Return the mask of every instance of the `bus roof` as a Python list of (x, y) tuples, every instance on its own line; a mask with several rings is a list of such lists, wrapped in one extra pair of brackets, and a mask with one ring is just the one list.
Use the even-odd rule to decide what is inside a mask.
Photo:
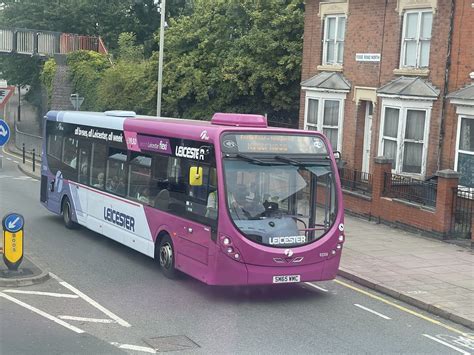
[[(46, 115), (47, 120), (104, 128), (128, 131), (151, 135), (170, 135), (182, 137), (184, 139), (191, 139), (204, 140), (216, 141), (222, 131), (229, 131), (252, 132), (261, 131), (287, 133), (302, 133), (301, 130), (272, 127), (268, 127), (265, 116), (242, 114), (230, 114), (216, 113), (211, 121), (194, 120), (175, 118), (140, 115), (136, 115), (133, 111), (114, 111), (98, 112), (76, 111), (49, 111)], [(307, 135), (315, 132), (305, 131)]]

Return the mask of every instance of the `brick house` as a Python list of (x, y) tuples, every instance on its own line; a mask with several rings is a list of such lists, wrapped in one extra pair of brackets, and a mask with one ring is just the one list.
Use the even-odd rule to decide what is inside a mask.
[(459, 185), (474, 187), (474, 0), (306, 0), (299, 125), (299, 129), (322, 130), (328, 137), (334, 149), (340, 151), (347, 168), (367, 173), (374, 173), (374, 158), (380, 155), (390, 159), (392, 173), (423, 181), (446, 169), (460, 171)]

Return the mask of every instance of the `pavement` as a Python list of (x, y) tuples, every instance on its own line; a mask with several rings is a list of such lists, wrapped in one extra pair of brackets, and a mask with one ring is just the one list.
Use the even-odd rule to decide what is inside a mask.
[[(343, 277), (444, 318), (474, 330), (474, 253), (471, 247), (463, 247), (389, 226), (372, 222), (346, 214), (345, 223), (346, 239), (339, 275)], [(18, 168), (31, 177), (40, 178), (40, 170), (32, 171), (31, 163), (24, 165), (20, 163)], [(23, 115), (22, 120), (28, 120)]]

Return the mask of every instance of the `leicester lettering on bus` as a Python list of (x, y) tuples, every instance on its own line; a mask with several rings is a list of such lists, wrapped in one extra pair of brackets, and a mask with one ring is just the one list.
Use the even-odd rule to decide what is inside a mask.
[(124, 213), (122, 213), (111, 208), (104, 207), (104, 218), (105, 220), (131, 231), (135, 232), (135, 218)]

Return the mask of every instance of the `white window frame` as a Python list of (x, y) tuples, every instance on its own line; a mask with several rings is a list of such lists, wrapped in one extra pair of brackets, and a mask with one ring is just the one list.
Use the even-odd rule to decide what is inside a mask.
[[(421, 26), (421, 22), (422, 13), (433, 13), (433, 9), (422, 9), (418, 10), (409, 10), (405, 11), (403, 19), (403, 25), (401, 42), (400, 65), (401, 68), (428, 68), (430, 59), (430, 50), (428, 53), (428, 63), (426, 67), (420, 66), (421, 41), (426, 41), (427, 39), (420, 38)], [(415, 62), (415, 66), (409, 66), (404, 63), (405, 58), (406, 46), (406, 40), (407, 18), (408, 14), (412, 14), (414, 13), (418, 13), (417, 30), (417, 36), (415, 39), (417, 45)], [(432, 31), (433, 27), (434, 16), (432, 16)], [(432, 35), (429, 40), (430, 44), (430, 49), (431, 51), (431, 43)]]
[[(308, 126), (315, 127), (319, 132), (323, 133), (324, 111), (324, 102), (328, 100), (333, 101), (338, 101), (339, 103), (338, 121), (337, 148), (333, 149), (342, 152), (343, 123), (344, 111), (344, 105), (346, 94), (344, 93), (335, 93), (311, 91), (307, 91), (305, 99), (304, 124), (304, 129), (308, 131)], [(309, 123), (307, 122), (308, 114), (309, 100), (318, 100), (317, 124)], [(337, 126), (326, 126), (330, 128), (334, 128)]]
[[(344, 14), (338, 14), (334, 15), (329, 15), (324, 18), (324, 24), (323, 47), (323, 56), (322, 61), (323, 65), (334, 65), (343, 66), (343, 57), (338, 59), (338, 43), (342, 41), (339, 41), (338, 40), (339, 18), (345, 18), (345, 27), (347, 26), (347, 16)], [(327, 62), (327, 53), (329, 40), (327, 39), (328, 31), (328, 25), (329, 23), (328, 19), (332, 19), (330, 18), (334, 18), (336, 23), (335, 32), (335, 39), (333, 40), (334, 44), (334, 62)], [(345, 45), (345, 28), (344, 30), (344, 39), (342, 42), (343, 49)], [(339, 60), (340, 59), (340, 63)]]
[[(459, 148), (460, 138), (461, 124), (463, 119), (470, 119), (474, 120), (474, 116), (467, 115), (465, 114), (461, 114), (463, 115), (458, 115), (457, 132), (456, 137), (455, 158), (454, 170), (458, 172), (458, 167), (459, 153), (470, 155), (474, 155), (474, 151), (470, 151), (460, 150)], [(473, 189), (474, 191), (474, 188), (470, 188)]]
[[(378, 151), (378, 155), (383, 155), (383, 136), (385, 121), (385, 108), (394, 108), (399, 110), (399, 116), (397, 138), (396, 168), (392, 169), (393, 173), (416, 178), (424, 178), (426, 174), (427, 156), (429, 144), (429, 132), (431, 120), (432, 101), (416, 101), (401, 99), (395, 99), (385, 98), (382, 100), (381, 115), (381, 121), (379, 137)], [(423, 139), (423, 148), (421, 169), (421, 173), (411, 173), (403, 172), (404, 145), (405, 141), (410, 141), (405, 138), (407, 111), (409, 110), (425, 111), (425, 123)]]

